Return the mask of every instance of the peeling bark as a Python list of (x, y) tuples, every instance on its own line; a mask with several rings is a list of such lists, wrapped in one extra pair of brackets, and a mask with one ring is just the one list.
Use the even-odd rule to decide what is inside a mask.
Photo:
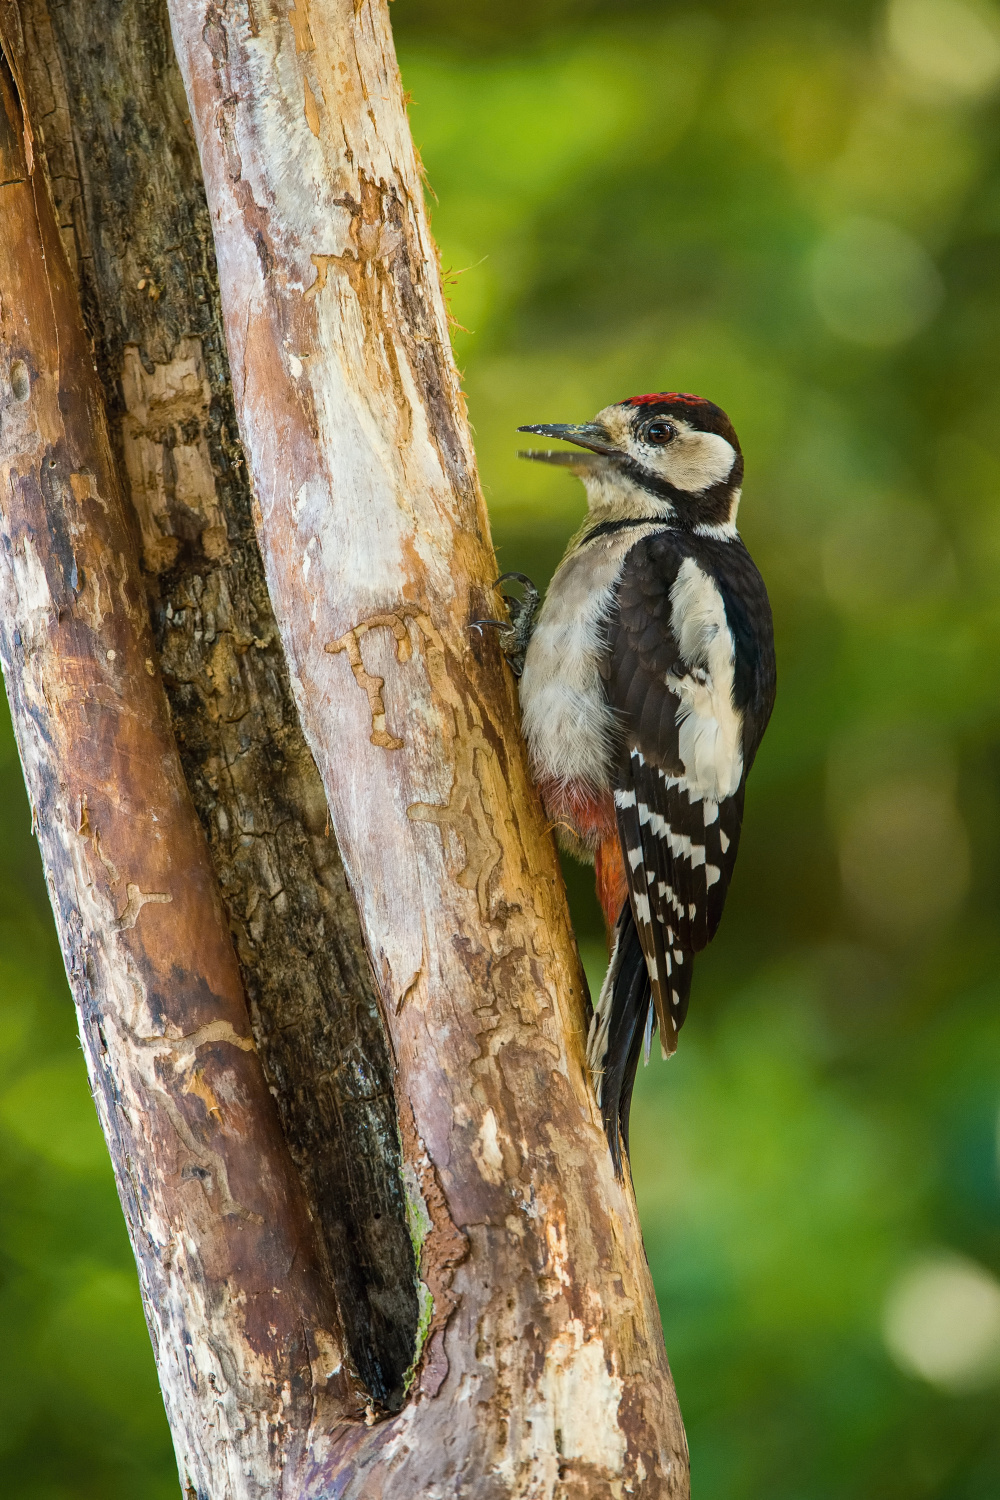
[(66, 248), (80, 288), (126, 488), (138, 521), (140, 555), (154, 632), (184, 772), (207, 837), (251, 1009), (253, 1031), (334, 1280), (351, 1357), (377, 1408), (399, 1405), (418, 1320), (415, 1265), (406, 1219), (390, 1060), (355, 904), (346, 883), (319, 776), (298, 722), (250, 514), (250, 486), (236, 429), (208, 209), (165, 8), (158, 0), (70, 0), (49, 10), (44, 0), (21, 0), (8, 11), (49, 177)]
[[(553, 1500), (688, 1496), (687, 1453), (630, 1188), (616, 1181), (583, 1061), (587, 1002), (553, 847), (527, 774), (512, 683), (492, 641), (470, 649), (468, 621), (486, 607), (495, 567), (383, 0), (171, 2), (171, 18), (207, 189), (208, 216), (161, 12), (151, 0), (0, 1), (0, 31), (9, 60), (0, 115), (0, 650), (93, 1083), (129, 1223), (186, 1494), (200, 1500), (438, 1495)], [(21, 132), (25, 107), (45, 128)]]
[(348, 879), (357, 899), (393, 1048), (405, 1163), (422, 1197), (421, 1278), (433, 1296), (415, 1396), (400, 1414), (316, 1452), (303, 1493), (370, 1497), (427, 1494), (530, 1496), (685, 1495), (686, 1452), (631, 1192), (616, 1182), (583, 1064), (584, 994), (553, 848), (526, 772), (513, 692), (493, 644), (472, 653), (467, 622), (484, 607), (495, 568), (482, 504), (384, 3), (346, 0), (278, 8), (170, 0), (171, 21), (196, 131), (214, 230), (236, 408), (254, 487), (256, 527), (303, 729), (323, 779)]
[(254, 1042), (232, 942), (174, 741), (128, 515), (122, 502), (93, 362), (22, 101), (23, 92), (0, 52), (0, 656), (92, 1085), (126, 1213), (182, 1477), (189, 1494), (256, 1498), (273, 1492), (270, 1477), (308, 1454), (312, 1426), (358, 1413), (366, 1398), (346, 1364), (337, 1307)]

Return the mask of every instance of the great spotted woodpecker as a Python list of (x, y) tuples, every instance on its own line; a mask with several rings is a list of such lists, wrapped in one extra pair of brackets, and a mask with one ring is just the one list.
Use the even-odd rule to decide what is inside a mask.
[(673, 1053), (688, 1008), (694, 955), (706, 946), (718, 928), (739, 845), (745, 783), (772, 710), (776, 681), (771, 612), (764, 583), (735, 527), (744, 466), (739, 441), (725, 412), (702, 397), (659, 392), (607, 406), (590, 424), (525, 426), (518, 430), (566, 441), (583, 451), (529, 451), (522, 456), (567, 467), (586, 485), (589, 512), (557, 569), (539, 613), (537, 592), (523, 575), (524, 600), (507, 598), (512, 624), (501, 627), (501, 643), (520, 681), (523, 728), (545, 809), (564, 846), (596, 867), (597, 888), (612, 943), (610, 962), (590, 1026), (588, 1058), (617, 1173), (628, 1145), (629, 1110), (639, 1055), (658, 1026), (664, 1057)]

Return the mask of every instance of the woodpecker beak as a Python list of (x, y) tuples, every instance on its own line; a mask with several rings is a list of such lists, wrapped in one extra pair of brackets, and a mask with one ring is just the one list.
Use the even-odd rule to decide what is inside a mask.
[(599, 457), (595, 454), (569, 450), (570, 451), (535, 450), (518, 450), (517, 454), (519, 458), (547, 463), (551, 465), (565, 467), (575, 474), (582, 474), (599, 466)]
[[(521, 426), (516, 430), (563, 440), (601, 455), (620, 456), (610, 442), (606, 431), (596, 423), (581, 424), (546, 424)], [(523, 456), (549, 462), (566, 463), (571, 461), (572, 456), (559, 453), (547, 453), (532, 451)]]

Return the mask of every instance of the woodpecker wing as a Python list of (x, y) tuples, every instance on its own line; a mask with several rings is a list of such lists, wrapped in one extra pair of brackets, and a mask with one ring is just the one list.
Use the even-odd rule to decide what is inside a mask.
[[(615, 781), (615, 803), (632, 910), (647, 965), (664, 1048), (672, 1052), (687, 1009), (693, 957), (717, 931), (735, 863), (742, 821), (745, 755), (744, 717), (735, 702), (738, 634), (731, 629), (722, 586), (704, 549), (693, 552), (691, 538), (666, 530), (642, 540), (629, 552), (618, 584), (604, 667), (606, 693), (619, 721), (622, 743)], [(749, 563), (741, 543), (720, 544), (738, 548)]]

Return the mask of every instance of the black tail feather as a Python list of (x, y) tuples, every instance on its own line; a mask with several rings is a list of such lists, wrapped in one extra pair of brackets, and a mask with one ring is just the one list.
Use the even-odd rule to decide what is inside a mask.
[[(652, 1002), (651, 994), (645, 1006), (641, 1007), (639, 1023), (635, 1026), (625, 1065), (618, 1108), (618, 1131), (626, 1159), (630, 1159), (629, 1126), (632, 1096), (640, 1057), (642, 1053), (647, 1019)], [(622, 1175), (621, 1157), (616, 1153), (613, 1142), (612, 1152), (617, 1174)], [(654, 1012), (653, 1027), (657, 1024)], [(606, 1130), (609, 1124), (605, 1121)]]
[[(609, 1013), (607, 1019), (605, 1051), (600, 1062), (600, 1094), (603, 1123), (610, 1147), (616, 1175), (623, 1177), (623, 1146), (626, 1158), (629, 1153), (629, 1118), (632, 1095), (648, 1017), (653, 1001), (648, 971), (630, 905), (626, 900), (618, 919)], [(693, 955), (685, 953), (683, 964), (675, 968), (673, 980), (680, 1002), (675, 1012), (679, 1026), (686, 1013), (692, 977)]]
[[(614, 978), (602, 1080), (602, 1114), (617, 1176), (622, 1176), (621, 1138), (627, 1143), (628, 1108), (640, 1052), (648, 1008), (652, 1001), (648, 972), (629, 904), (627, 901), (618, 919), (617, 969)], [(620, 1135), (623, 1108), (625, 1125)]]

